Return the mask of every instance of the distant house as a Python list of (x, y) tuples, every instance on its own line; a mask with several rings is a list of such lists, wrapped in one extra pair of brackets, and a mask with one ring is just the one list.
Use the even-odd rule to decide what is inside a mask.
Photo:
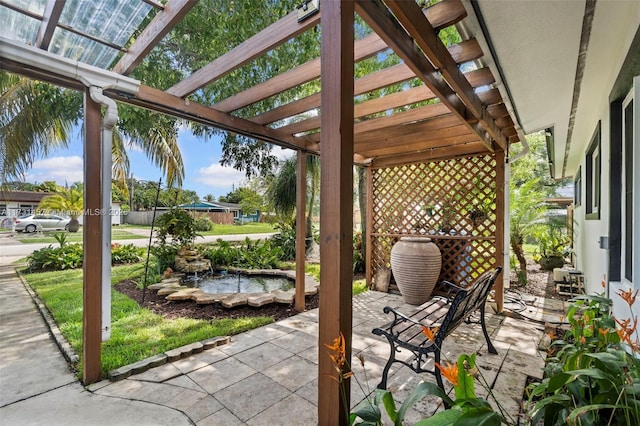
[(240, 204), (221, 202), (214, 202), (200, 201), (197, 203), (189, 203), (180, 205), (179, 207), (189, 211), (208, 213), (214, 222), (221, 223), (220, 219), (210, 213), (233, 213), (233, 221), (239, 221), (244, 223), (249, 222), (258, 222), (260, 219), (260, 211), (252, 212), (251, 213), (243, 212)]
[(52, 194), (47, 192), (15, 191), (0, 191), (0, 227), (2, 228), (11, 229), (12, 225), (13, 219), (23, 215), (34, 213), (41, 200), (45, 197)]
[(198, 212), (209, 213), (233, 213), (234, 219), (239, 218), (241, 214), (241, 207), (239, 204), (219, 202), (214, 202), (200, 201), (196, 203), (188, 203), (178, 206), (186, 210)]

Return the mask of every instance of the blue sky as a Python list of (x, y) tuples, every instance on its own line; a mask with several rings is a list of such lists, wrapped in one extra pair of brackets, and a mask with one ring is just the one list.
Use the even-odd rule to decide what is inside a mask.
[[(244, 172), (238, 171), (230, 167), (224, 167), (219, 164), (221, 153), (220, 139), (216, 137), (207, 139), (194, 137), (188, 130), (179, 130), (178, 141), (182, 153), (185, 166), (185, 177), (182, 188), (196, 191), (201, 198), (208, 194), (212, 194), (217, 198), (221, 195), (225, 195), (235, 187), (241, 186), (245, 181)], [(73, 130), (71, 141), (68, 148), (55, 150), (46, 157), (35, 161), (32, 168), (26, 173), (26, 182), (39, 183), (49, 180), (54, 180), (60, 185), (83, 180), (83, 147), (81, 137), (81, 127)], [(157, 181), (162, 175), (161, 171), (147, 159), (143, 152), (135, 150), (128, 151), (131, 168), (134, 178), (141, 180)], [(274, 154), (281, 158), (293, 155), (293, 150), (284, 150), (274, 147)]]

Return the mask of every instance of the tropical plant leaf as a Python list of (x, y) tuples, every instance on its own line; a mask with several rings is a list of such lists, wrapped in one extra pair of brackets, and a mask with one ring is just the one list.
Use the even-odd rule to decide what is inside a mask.
[(416, 423), (415, 422), (415, 426), (447, 426), (455, 424), (458, 419), (464, 414), (458, 407), (454, 407), (447, 410), (441, 411), (427, 418), (421, 420)]

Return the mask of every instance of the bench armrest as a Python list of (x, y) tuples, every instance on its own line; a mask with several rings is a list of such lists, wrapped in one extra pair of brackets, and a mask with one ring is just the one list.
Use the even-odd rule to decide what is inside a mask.
[(394, 320), (385, 327), (391, 332), (396, 324), (407, 322), (422, 326), (421, 323), (411, 318), (404, 314), (389, 306), (385, 306), (382, 311), (386, 314), (392, 313), (394, 316)]
[(445, 297), (449, 299), (452, 299), (459, 291), (468, 290), (453, 283), (445, 280), (444, 280), (440, 282), (441, 287), (445, 290)]

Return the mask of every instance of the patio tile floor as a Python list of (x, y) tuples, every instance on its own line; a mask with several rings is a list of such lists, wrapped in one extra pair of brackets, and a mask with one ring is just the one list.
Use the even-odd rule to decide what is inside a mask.
[[(93, 387), (96, 394), (158, 403), (180, 410), (199, 426), (244, 424), (251, 425), (276, 424), (305, 425), (317, 423), (317, 364), (319, 351), (317, 345), (317, 309), (232, 337), (230, 343), (191, 356), (114, 383), (102, 383)], [(537, 349), (544, 328), (542, 323), (493, 314), (488, 308), (487, 325), (499, 355), (488, 354), (479, 324), (464, 324), (446, 340), (443, 349), (449, 359), (455, 360), (459, 354), (479, 351), (478, 365), (489, 384), (495, 382), (494, 392), (511, 416), (517, 416), (527, 375), (540, 376), (545, 356)], [(382, 311), (387, 304), (407, 311), (416, 308), (405, 304), (400, 296), (373, 292), (366, 292), (354, 298), (353, 359), (352, 368), (363, 389), (353, 379), (351, 403), (354, 407), (377, 386), (389, 352), (387, 341), (372, 334), (370, 330), (390, 320)], [(390, 373), (388, 385), (398, 403), (404, 400), (421, 380), (435, 382), (435, 377), (429, 374), (418, 375), (406, 367), (395, 364)], [(417, 404), (406, 416), (407, 423), (412, 423), (441, 409), (439, 399), (427, 398)], [(540, 302), (527, 308), (527, 315), (539, 321), (549, 318), (558, 318), (562, 304)], [(360, 352), (364, 355), (365, 365), (361, 366), (357, 356)]]

